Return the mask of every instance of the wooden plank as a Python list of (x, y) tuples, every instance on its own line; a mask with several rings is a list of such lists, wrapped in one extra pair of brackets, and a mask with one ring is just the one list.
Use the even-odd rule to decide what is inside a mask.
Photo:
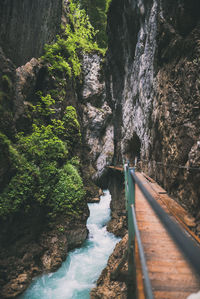
[(175, 201), (166, 194), (160, 194), (156, 192), (154, 187), (155, 183), (152, 186), (151, 182), (148, 182), (144, 176), (140, 173), (136, 174), (142, 179), (147, 189), (152, 195), (159, 203), (162, 207), (169, 215), (173, 216), (175, 220), (177, 220), (179, 224), (181, 224), (184, 229), (200, 244), (200, 238), (189, 228), (196, 226), (195, 219), (181, 206)]
[[(149, 204), (146, 200), (137, 186), (136, 187), (136, 215), (147, 262), (147, 266), (149, 270), (149, 274), (155, 298), (162, 299), (173, 298), (182, 299), (186, 298), (189, 294), (197, 292), (200, 288), (200, 279), (195, 274), (187, 262), (182, 254), (171, 239), (164, 227), (162, 225)], [(160, 199), (159, 188), (152, 188), (152, 183), (147, 181), (141, 174), (137, 174), (144, 183), (153, 196), (157, 196), (158, 201), (160, 204)], [(168, 208), (164, 205), (167, 212), (169, 213)]]
[[(160, 194), (159, 198), (166, 206), (171, 214), (178, 219), (179, 222), (183, 222), (186, 226), (191, 227), (196, 227), (195, 218), (190, 215), (183, 207), (170, 197), (166, 194), (167, 192), (153, 180), (149, 177), (147, 175), (143, 174), (147, 179), (150, 182), (149, 185), (159, 196)], [(144, 182), (147, 183), (148, 181), (146, 181)]]
[(192, 293), (188, 292), (184, 292), (178, 291), (179, 292), (173, 291), (155, 291), (154, 295), (155, 299), (160, 299), (158, 298), (167, 299), (185, 299)]

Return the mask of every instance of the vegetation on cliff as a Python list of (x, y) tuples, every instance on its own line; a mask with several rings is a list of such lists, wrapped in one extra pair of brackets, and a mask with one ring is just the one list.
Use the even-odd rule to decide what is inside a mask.
[(97, 31), (96, 38), (98, 44), (100, 48), (104, 48), (104, 50), (107, 46), (107, 36), (106, 32), (107, 20), (107, 13), (111, 0), (81, 0), (81, 4), (86, 11), (89, 17), (91, 23)]
[(101, 51), (96, 42), (95, 43), (95, 38), (96, 32), (90, 22), (89, 18), (84, 9), (80, 9), (79, 5), (70, 1), (69, 7), (70, 11), (69, 18), (69, 22), (63, 30), (62, 36), (57, 36), (57, 40), (54, 44), (45, 46), (45, 53), (42, 58), (45, 62), (49, 63), (49, 70), (51, 74), (58, 75), (65, 73), (70, 77), (76, 77), (80, 75), (81, 71), (81, 67), (80, 56), (86, 52), (97, 51)]
[[(69, 9), (70, 13), (68, 17), (69, 21), (65, 28), (54, 44), (45, 46), (45, 52), (42, 58), (43, 64), (48, 66), (49, 74), (49, 78), (53, 78), (54, 85), (53, 89), (48, 88), (44, 91), (37, 91), (29, 108), (30, 118), (32, 129), (28, 131), (24, 128), (24, 132), (18, 132), (10, 142), (6, 133), (0, 135), (0, 143), (3, 150), (0, 157), (1, 166), (3, 161), (7, 161), (8, 178), (2, 182), (2, 191), (0, 194), (0, 217), (6, 218), (10, 215), (23, 209), (27, 214), (33, 206), (42, 207), (48, 217), (54, 217), (62, 213), (70, 215), (80, 213), (85, 194), (81, 177), (79, 171), (79, 160), (77, 156), (81, 143), (81, 138), (80, 127), (76, 110), (73, 106), (67, 104), (65, 100), (67, 83), (73, 80), (81, 74), (81, 57), (84, 52), (100, 51), (94, 39), (96, 33), (89, 21), (89, 19), (84, 10), (80, 8), (78, 4), (70, 0)], [(9, 91), (11, 83), (5, 76), (3, 80), (6, 86), (5, 89)]]
[(26, 136), (22, 133), (18, 135), (17, 143), (13, 146), (5, 135), (1, 134), (0, 139), (1, 147), (5, 149), (1, 154), (1, 163), (5, 154), (12, 168), (9, 183), (5, 186), (3, 191), (0, 195), (0, 216), (5, 217), (12, 213), (15, 213), (22, 209), (27, 213), (34, 204), (45, 208), (49, 216), (54, 217), (59, 213), (70, 214), (79, 212), (79, 205), (85, 196), (82, 180), (77, 170), (78, 161), (69, 154), (68, 147), (72, 153), (71, 147), (73, 143), (72, 139), (74, 135), (75, 140), (80, 140), (80, 135), (79, 124), (77, 120), (77, 116), (74, 108), (69, 106), (66, 110), (62, 123), (67, 124), (66, 129), (68, 132), (63, 136), (64, 142), (57, 136), (61, 134), (62, 125), (55, 127), (52, 125), (42, 126), (33, 125), (33, 132)]

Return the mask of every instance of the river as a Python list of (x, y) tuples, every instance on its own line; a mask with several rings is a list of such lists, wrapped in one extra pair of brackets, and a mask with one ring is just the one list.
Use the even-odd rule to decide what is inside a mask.
[(109, 256), (112, 252), (116, 244), (120, 240), (106, 230), (106, 224), (110, 219), (110, 205), (111, 197), (109, 192), (107, 189), (101, 197), (101, 201), (98, 203), (94, 203), (88, 204), (90, 211), (90, 217), (88, 218), (87, 225), (89, 232), (88, 239), (84, 242), (83, 246), (70, 252), (66, 260), (59, 269), (59, 270), (53, 273), (43, 275), (38, 278), (36, 278), (20, 299), (71, 299), (69, 298), (78, 299), (90, 299), (89, 295), (91, 288), (95, 287), (95, 284), (101, 272), (106, 265)]

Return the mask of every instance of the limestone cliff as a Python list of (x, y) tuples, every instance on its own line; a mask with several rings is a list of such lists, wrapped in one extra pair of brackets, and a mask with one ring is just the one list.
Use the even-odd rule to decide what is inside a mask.
[(126, 156), (133, 162), (137, 155), (141, 160), (140, 165), (144, 171), (158, 180), (167, 190), (184, 204), (198, 217), (200, 204), (199, 200), (200, 192), (199, 186), (200, 172), (200, 113), (199, 74), (200, 62), (199, 58), (200, 48), (200, 29), (199, 24), (200, 18), (198, 12), (200, 8), (199, 1), (195, 0), (190, 1), (146, 0), (127, 0), (123, 1), (113, 0), (110, 9), (108, 17), (108, 27), (109, 45), (107, 67), (107, 93), (110, 97), (109, 103), (113, 108), (114, 137), (116, 162), (121, 163), (122, 157)]
[(83, 74), (84, 78), (80, 93), (80, 98), (82, 110), (82, 128), (85, 148), (83, 152), (86, 166), (86, 172), (92, 177), (93, 181), (99, 184), (103, 187), (108, 187), (108, 183), (107, 176), (108, 172), (105, 166), (112, 163), (113, 159), (114, 151), (112, 113), (111, 107), (108, 104), (105, 90), (104, 71), (103, 73), (104, 68), (102, 65), (102, 58), (96, 54), (92, 55), (85, 55), (83, 58)]
[(50, 43), (55, 39), (55, 35), (59, 32), (61, 23), (62, 9), (62, 0), (42, 0), (44, 1), (36, 0), (21, 0), (17, 1), (7, 0), (2, 0), (0, 3), (0, 44), (10, 59), (18, 66), (23, 64), (32, 58), (41, 56), (45, 43)]

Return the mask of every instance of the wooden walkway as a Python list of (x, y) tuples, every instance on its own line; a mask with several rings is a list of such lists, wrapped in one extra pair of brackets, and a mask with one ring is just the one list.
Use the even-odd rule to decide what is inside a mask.
[[(179, 249), (171, 238), (146, 199), (136, 183), (135, 188), (135, 212), (146, 259), (149, 276), (151, 282), (154, 298), (159, 299), (186, 299), (190, 294), (200, 292), (200, 277), (197, 276)], [(189, 215), (187, 211), (182, 207), (178, 203), (168, 196), (166, 191), (162, 188), (152, 179), (143, 173), (136, 172), (136, 174), (145, 187), (163, 208), (167, 214), (180, 224), (185, 231), (187, 231), (189, 237), (193, 238), (200, 245), (200, 239), (192, 232), (191, 228), (195, 226), (195, 219)], [(140, 261), (137, 243), (135, 239), (135, 251), (136, 275), (138, 294), (138, 299), (146, 299), (144, 292), (143, 276)], [(115, 171), (123, 172), (123, 168), (120, 166), (110, 166), (109, 168)]]
[[(136, 201), (135, 205), (136, 215), (146, 258), (149, 275), (151, 281), (154, 297), (161, 299), (185, 299), (192, 293), (200, 292), (200, 279), (195, 274), (187, 262), (182, 254), (176, 246), (159, 220), (136, 184)], [(177, 216), (176, 221), (180, 222), (187, 230), (190, 234), (190, 227), (194, 225), (194, 219), (188, 215), (186, 211), (170, 198), (163, 189), (152, 180), (140, 173), (136, 173), (147, 189), (154, 197), (171, 217)], [(137, 276), (137, 282), (139, 290), (139, 298), (144, 298), (142, 276), (140, 272), (140, 263), (138, 259), (138, 255), (136, 252)], [(197, 242), (200, 240), (196, 237)]]

